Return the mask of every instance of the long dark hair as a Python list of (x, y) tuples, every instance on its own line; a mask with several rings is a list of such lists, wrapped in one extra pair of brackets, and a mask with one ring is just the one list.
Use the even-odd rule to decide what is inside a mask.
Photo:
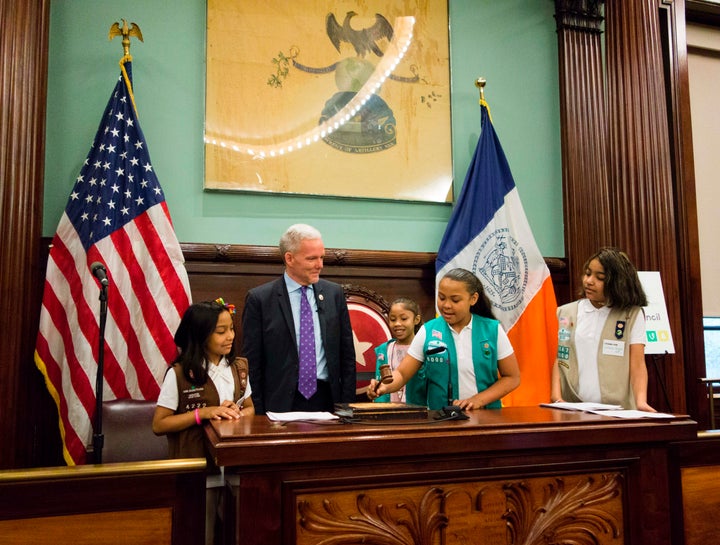
[(483, 286), (479, 278), (470, 271), (462, 268), (456, 268), (447, 272), (443, 277), (463, 283), (471, 297), (475, 292), (479, 295), (478, 300), (470, 309), (471, 313), (488, 318), (495, 319), (492, 309), (492, 305), (485, 293)]
[(647, 306), (647, 298), (638, 276), (637, 270), (626, 253), (616, 247), (603, 247), (587, 259), (584, 265), (583, 271), (587, 270), (591, 261), (597, 259), (603, 267), (605, 275), (604, 284), (604, 293), (607, 306), (625, 310), (635, 306)]
[[(206, 351), (206, 345), (209, 338), (215, 330), (220, 314), (229, 310), (225, 306), (215, 301), (205, 301), (193, 304), (185, 311), (174, 337), (175, 343), (178, 349), (178, 355), (172, 363), (177, 363), (181, 365), (185, 378), (191, 383), (198, 386), (204, 385), (208, 379), (208, 365)], [(235, 343), (226, 358), (228, 363), (234, 361), (235, 353)]]

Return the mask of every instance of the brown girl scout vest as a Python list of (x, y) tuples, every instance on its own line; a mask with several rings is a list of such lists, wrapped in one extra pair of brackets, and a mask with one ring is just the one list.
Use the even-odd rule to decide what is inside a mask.
[[(638, 316), (645, 317), (641, 307), (633, 307), (627, 310), (611, 309), (603, 327), (598, 345), (597, 362), (602, 403), (620, 405), (625, 409), (637, 409), (630, 382), (630, 352), (629, 337)], [(578, 365), (574, 339), (575, 337), (579, 301), (575, 301), (558, 308), (557, 314), (559, 322), (557, 360), (561, 385), (561, 394), (564, 401), (571, 402), (582, 402), (577, 393), (579, 378)], [(625, 342), (623, 356), (606, 354), (603, 349), (605, 341), (621, 341)]]
[[(203, 386), (195, 386), (184, 377), (180, 364), (175, 364), (172, 368), (176, 374), (179, 396), (179, 401), (176, 414), (180, 414), (193, 411), (197, 408), (220, 405), (219, 395), (213, 381), (209, 378)], [(169, 454), (171, 458), (185, 458), (206, 457), (203, 426), (192, 426), (177, 433), (168, 434)], [(248, 359), (237, 357), (231, 365), (234, 382), (234, 393), (233, 402), (242, 398), (247, 387), (248, 371)]]

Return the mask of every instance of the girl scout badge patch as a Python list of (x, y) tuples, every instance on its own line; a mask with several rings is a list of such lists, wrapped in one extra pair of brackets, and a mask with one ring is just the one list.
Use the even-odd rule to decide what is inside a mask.
[(564, 317), (560, 317), (559, 321), (558, 338), (559, 342), (566, 342), (570, 341), (571, 335), (571, 329), (573, 324), (570, 321), (568, 317), (562, 316)]
[(615, 329), (615, 337), (618, 339), (622, 339), (622, 338), (624, 334), (625, 325), (625, 321), (617, 321)]

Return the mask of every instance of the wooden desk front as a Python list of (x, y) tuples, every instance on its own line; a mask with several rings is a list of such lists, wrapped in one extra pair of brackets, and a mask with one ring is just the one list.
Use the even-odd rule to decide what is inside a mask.
[(0, 471), (0, 545), (104, 545), (121, 544), (144, 545), (196, 545), (204, 542), (206, 471), (206, 459), (168, 460)]
[(568, 540), (580, 544), (671, 544), (668, 443), (696, 437), (696, 423), (688, 419), (662, 420), (627, 420), (539, 407), (521, 407), (471, 412), (469, 421), (390, 421), (347, 424), (295, 422), (281, 425), (261, 416), (235, 421), (214, 422), (206, 428), (213, 456), (230, 477), (230, 543), (301, 545), (322, 543), (411, 544), (513, 543), (530, 544)]

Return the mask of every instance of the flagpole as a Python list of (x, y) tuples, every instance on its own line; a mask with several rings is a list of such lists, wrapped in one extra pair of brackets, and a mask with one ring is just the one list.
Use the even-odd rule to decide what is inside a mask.
[[(93, 459), (96, 464), (102, 464), (102, 452), (104, 445), (103, 423), (102, 417), (104, 377), (105, 332), (107, 317), (107, 291), (108, 281), (101, 282), (99, 298), (100, 304), (99, 318), (98, 361), (95, 392), (96, 402), (93, 441)], [(134, 22), (128, 27), (126, 20), (122, 19), (122, 28), (117, 21), (110, 27), (108, 39), (112, 40), (115, 36), (122, 36), (123, 56), (120, 62), (121, 69), (130, 89), (129, 80), (123, 64), (132, 60), (129, 52), (131, 36), (143, 41), (141, 31)], [(93, 264), (93, 274), (96, 274), (96, 265), (105, 270), (102, 264)], [(131, 94), (131, 99), (135, 108), (134, 98)]]

